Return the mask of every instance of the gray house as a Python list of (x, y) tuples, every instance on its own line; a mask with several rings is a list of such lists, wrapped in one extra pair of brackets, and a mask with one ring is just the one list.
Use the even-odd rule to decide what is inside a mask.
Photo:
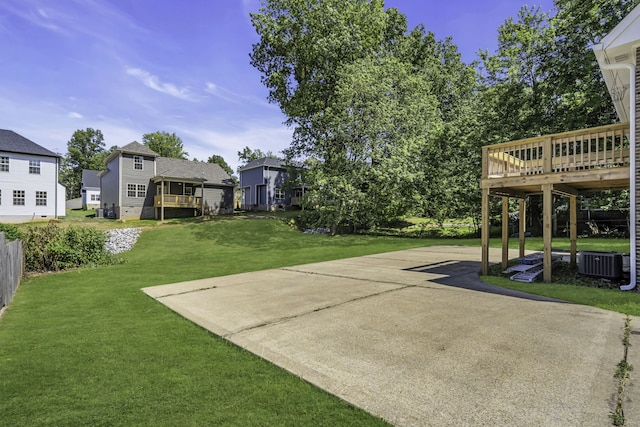
[(264, 210), (283, 209), (291, 207), (301, 207), (305, 189), (301, 179), (302, 167), (289, 165), (285, 161), (275, 158), (266, 157), (249, 162), (238, 169), (240, 180), (241, 199), (242, 209), (249, 210)]
[(96, 209), (101, 207), (100, 200), (100, 179), (98, 175), (101, 172), (97, 170), (90, 170), (84, 169), (82, 173), (81, 191), (82, 205), (88, 209)]
[(184, 217), (202, 215), (209, 215), (233, 212), (233, 199), (234, 183), (230, 176), (218, 165), (214, 164), (162, 157), (142, 144), (135, 141), (125, 146), (117, 149), (106, 158), (107, 169), (99, 173), (102, 209), (99, 213), (112, 218), (134, 218), (147, 219), (154, 218), (163, 220), (170, 217)]

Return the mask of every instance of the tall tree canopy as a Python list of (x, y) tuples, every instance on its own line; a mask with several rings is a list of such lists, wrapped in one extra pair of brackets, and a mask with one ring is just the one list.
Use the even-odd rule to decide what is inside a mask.
[(80, 189), (83, 169), (100, 170), (105, 169), (104, 161), (108, 153), (105, 148), (104, 137), (102, 133), (99, 129), (87, 128), (83, 130), (76, 130), (67, 144), (67, 153), (64, 159), (63, 166), (61, 173), (61, 181), (66, 187), (68, 199), (80, 197)]
[(266, 157), (275, 158), (279, 158), (270, 151), (264, 152), (258, 148), (256, 149), (252, 149), (246, 145), (243, 149), (237, 152), (238, 160), (244, 163), (248, 163), (251, 161)]
[(233, 177), (234, 173), (233, 169), (230, 167), (221, 155), (212, 155), (207, 159), (207, 163), (210, 163), (217, 164), (226, 172), (231, 176)]
[(157, 153), (163, 157), (176, 158), (186, 160), (188, 156), (188, 153), (184, 151), (182, 139), (174, 133), (170, 133), (163, 131), (156, 131), (156, 132), (144, 134), (142, 139), (145, 146)]
[[(269, 90), (269, 101), (279, 104), (294, 132), (293, 140), (287, 152), (288, 157), (314, 159), (307, 174), (316, 206), (320, 206), (321, 220), (335, 229), (340, 224), (365, 227), (382, 223), (413, 208), (424, 209), (421, 200), (426, 185), (432, 187), (441, 175), (441, 161), (448, 149), (443, 136), (446, 129), (464, 139), (464, 134), (445, 124), (445, 118), (453, 123), (461, 107), (459, 102), (472, 92), (475, 84), (474, 70), (463, 65), (454, 46), (447, 42), (436, 42), (432, 34), (420, 27), (407, 35), (406, 17), (393, 8), (385, 10), (383, 0), (264, 0), (260, 13), (250, 16), (261, 41), (253, 46), (252, 63), (263, 75), (263, 81)], [(461, 89), (457, 84), (458, 79), (467, 81)]]

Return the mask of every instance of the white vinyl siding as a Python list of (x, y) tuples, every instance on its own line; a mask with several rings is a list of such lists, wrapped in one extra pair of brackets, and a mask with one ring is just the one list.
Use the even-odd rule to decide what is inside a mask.
[[(58, 160), (54, 157), (41, 156), (19, 153), (9, 153), (0, 151), (0, 165), (3, 162), (2, 158), (9, 159), (11, 168), (0, 173), (0, 191), (5, 198), (0, 206), (0, 222), (29, 220), (56, 216), (56, 205), (58, 215), (64, 215), (64, 187), (57, 183)], [(36, 191), (46, 192), (47, 200), (46, 205), (36, 205)], [(17, 200), (18, 204), (13, 203), (13, 190), (24, 192), (24, 196), (20, 195)], [(39, 164), (40, 174), (30, 173), (30, 169)], [(5, 163), (8, 169), (9, 164)]]

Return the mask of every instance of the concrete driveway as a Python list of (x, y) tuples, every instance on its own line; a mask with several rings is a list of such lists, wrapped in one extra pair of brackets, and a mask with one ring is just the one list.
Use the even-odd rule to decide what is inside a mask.
[[(617, 400), (617, 381), (612, 376), (623, 355), (622, 337), (625, 316), (613, 312), (535, 297), (488, 286), (478, 280), (480, 249), (450, 246), (422, 248), (146, 288), (144, 292), (204, 328), (288, 370), (323, 389), (399, 426), (463, 426), (470, 425), (549, 426), (611, 426), (610, 414)], [(640, 425), (638, 406), (640, 398), (633, 378), (626, 388), (625, 414), (628, 425)], [(632, 330), (629, 362), (640, 368), (640, 339)], [(633, 319), (632, 328), (640, 328), (640, 319)]]

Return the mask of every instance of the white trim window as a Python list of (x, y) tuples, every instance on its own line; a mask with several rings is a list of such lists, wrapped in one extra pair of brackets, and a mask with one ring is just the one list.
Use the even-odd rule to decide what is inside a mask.
[(193, 194), (193, 188), (191, 187), (185, 186), (184, 191), (186, 196), (192, 196)]
[(144, 160), (143, 156), (135, 155), (133, 157), (133, 166), (134, 170), (143, 170)]
[(136, 196), (136, 184), (127, 184), (127, 197), (131, 198), (135, 198)]
[(0, 172), (9, 172), (9, 157), (7, 156), (0, 156)]
[(47, 192), (45, 191), (36, 191), (36, 196), (35, 203), (36, 201), (36, 206), (47, 206)]
[(2, 192), (0, 188), (0, 190), (0, 206), (1, 204), (1, 198)]
[(29, 174), (40, 174), (41, 169), (40, 164), (40, 160), (29, 160)]
[(100, 201), (100, 195), (98, 194), (91, 194), (91, 201), (95, 202), (96, 201)]
[(146, 197), (146, 185), (142, 184), (127, 184), (127, 197), (132, 198), (142, 198)]
[(284, 199), (285, 197), (285, 193), (283, 189), (281, 188), (276, 188), (275, 191), (275, 199)]
[(16, 206), (24, 206), (25, 204), (25, 191), (23, 190), (13, 190), (13, 205)]

